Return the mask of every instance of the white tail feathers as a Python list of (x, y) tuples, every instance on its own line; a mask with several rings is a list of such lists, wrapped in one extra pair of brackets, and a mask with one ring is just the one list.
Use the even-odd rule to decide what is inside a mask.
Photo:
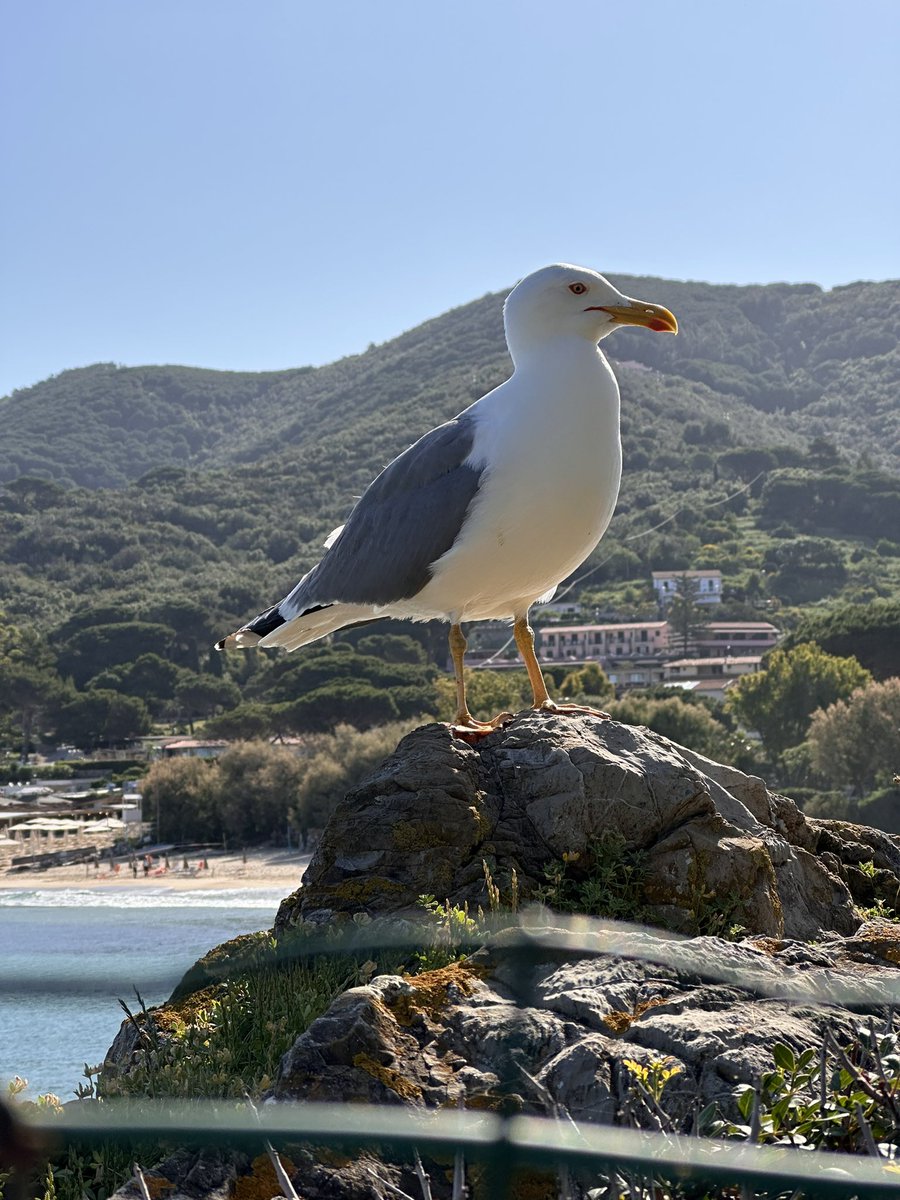
[(344, 627), (360, 621), (371, 620), (374, 614), (372, 608), (362, 605), (334, 604), (327, 607), (293, 619), (278, 627), (257, 642), (262, 648), (281, 647), (291, 651), (321, 638)]
[(246, 649), (256, 645), (261, 641), (260, 637), (256, 634), (248, 631), (238, 630), (216, 643), (215, 648), (219, 651), (233, 649)]

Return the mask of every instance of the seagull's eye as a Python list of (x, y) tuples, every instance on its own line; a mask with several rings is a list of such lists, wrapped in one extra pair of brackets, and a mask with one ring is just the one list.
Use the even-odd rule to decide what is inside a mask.
[(583, 282), (576, 282), (569, 285), (569, 290), (576, 295), (581, 295), (587, 292), (588, 288)]

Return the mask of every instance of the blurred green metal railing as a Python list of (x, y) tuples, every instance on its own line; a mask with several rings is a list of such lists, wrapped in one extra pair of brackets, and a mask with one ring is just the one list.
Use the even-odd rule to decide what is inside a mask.
[[(745, 1194), (831, 1196), (866, 1198), (900, 1194), (900, 1155), (896, 1160), (771, 1146), (573, 1122), (570, 1118), (529, 1117), (403, 1107), (281, 1102), (256, 1108), (233, 1101), (140, 1100), (70, 1105), (60, 1116), (29, 1120), (27, 1127), (43, 1146), (160, 1139), (186, 1146), (217, 1146), (262, 1150), (268, 1142), (305, 1143), (350, 1150), (378, 1145), (411, 1159), (415, 1151), (441, 1155), (464, 1153), (467, 1163), (480, 1162), (488, 1173), (488, 1197), (515, 1200), (513, 1170), (520, 1166), (635, 1172), (639, 1177), (740, 1186)], [(500, 953), (510, 968), (503, 975), (520, 1009), (534, 1004), (533, 968), (542, 962), (608, 955), (652, 963), (791, 1004), (839, 1005), (868, 1009), (900, 1006), (900, 974), (893, 978), (852, 978), (832, 968), (796, 969), (785, 978), (761, 952), (758, 967), (736, 962), (731, 943), (681, 938), (651, 929), (579, 917), (566, 918), (534, 909), (490, 932), (451, 940), (454, 950)], [(289, 946), (277, 960), (423, 947), (422, 931), (396, 931), (362, 925), (347, 937), (313, 936)], [(46, 981), (3, 978), (0, 993), (37, 994), (48, 991)], [(90, 980), (57, 981), (49, 991), (96, 991), (96, 975)], [(208, 982), (218, 982), (254, 969), (244, 960), (218, 970)], [(144, 988), (164, 983), (158, 979), (141, 981)], [(0, 1137), (0, 1167), (5, 1151)]]

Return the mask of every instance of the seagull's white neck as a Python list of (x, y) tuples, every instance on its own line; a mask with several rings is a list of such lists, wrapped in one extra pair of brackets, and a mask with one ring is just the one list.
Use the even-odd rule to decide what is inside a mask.
[(518, 339), (508, 337), (508, 343), (516, 374), (534, 377), (588, 378), (600, 371), (606, 376), (609, 372), (608, 363), (597, 345), (578, 335), (566, 334), (555, 334), (540, 338)]

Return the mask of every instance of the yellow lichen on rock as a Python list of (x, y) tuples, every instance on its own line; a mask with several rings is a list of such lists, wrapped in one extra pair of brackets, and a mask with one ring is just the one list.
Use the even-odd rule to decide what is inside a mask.
[(613, 1032), (619, 1034), (623, 1033), (648, 1011), (667, 1002), (663, 997), (654, 997), (648, 1000), (636, 1003), (631, 1013), (619, 1010), (613, 1010), (603, 1016), (602, 1020)]
[(353, 1057), (353, 1065), (366, 1073), (405, 1100), (422, 1100), (422, 1090), (416, 1083), (404, 1077), (397, 1071), (380, 1063), (370, 1055), (364, 1052), (360, 1052)]
[(413, 852), (455, 845), (454, 839), (449, 836), (446, 825), (439, 821), (408, 820), (397, 822), (392, 828), (392, 837), (396, 848), (406, 852)]
[(390, 1011), (399, 1025), (409, 1026), (417, 1015), (424, 1013), (434, 1020), (438, 1017), (449, 1001), (449, 988), (454, 987), (464, 996), (469, 996), (473, 993), (478, 976), (484, 973), (484, 969), (469, 963), (457, 962), (407, 978), (411, 985), (409, 992), (401, 993), (389, 1001)]
[(385, 895), (402, 893), (404, 889), (401, 885), (387, 878), (375, 875), (362, 878), (348, 878), (335, 885), (321, 886), (318, 890), (324, 903), (336, 901), (364, 904)]
[(144, 1183), (149, 1194), (152, 1200), (164, 1199), (168, 1194), (176, 1189), (176, 1185), (164, 1176), (144, 1173)]
[[(232, 1200), (268, 1200), (282, 1195), (282, 1190), (273, 1165), (268, 1155), (264, 1154), (254, 1159), (250, 1174), (238, 1177), (235, 1183)], [(281, 1155), (281, 1165), (289, 1176), (295, 1171), (294, 1162)]]

